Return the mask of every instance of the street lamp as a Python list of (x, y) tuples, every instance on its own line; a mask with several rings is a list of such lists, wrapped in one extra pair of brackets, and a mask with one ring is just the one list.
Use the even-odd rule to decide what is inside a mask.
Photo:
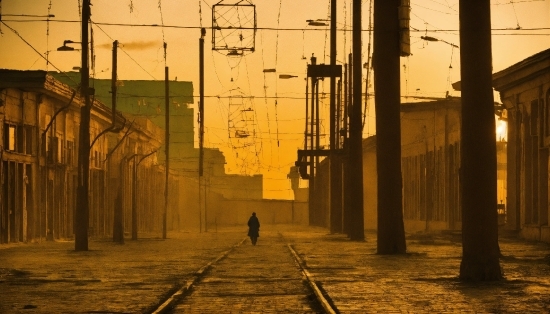
[(452, 43), (448, 42), (444, 40), (429, 36), (421, 36), (421, 38), (422, 40), (435, 42), (438, 41), (443, 42), (449, 45), (450, 45), (455, 48), (459, 48), (460, 47)]
[(81, 44), (81, 42), (75, 42), (71, 40), (64, 40), (63, 45), (57, 48), (57, 51), (72, 51), (79, 50), (72, 47), (66, 45), (76, 43)]
[(90, 89), (89, 84), (88, 47), (88, 21), (90, 17), (90, 0), (84, 0), (82, 10), (82, 42), (75, 42), (71, 40), (64, 40), (63, 46), (59, 47), (56, 51), (74, 51), (77, 49), (67, 46), (67, 44), (79, 43), (82, 47), (80, 72), (81, 76), (80, 89), (80, 94), (84, 101), (84, 105), (80, 109), (80, 116), (77, 176), (76, 198), (75, 219), (75, 251), (88, 251), (89, 208), (89, 171), (90, 167), (89, 163), (90, 149), (90, 118), (91, 106), (90, 95), (93, 95), (93, 89)]
[(295, 78), (299, 76), (287, 74), (279, 74), (279, 79), (286, 79)]
[(310, 26), (328, 26), (330, 25), (324, 22), (328, 21), (329, 20), (320, 19), (312, 20), (310, 19), (305, 21), (309, 23), (307, 24)]

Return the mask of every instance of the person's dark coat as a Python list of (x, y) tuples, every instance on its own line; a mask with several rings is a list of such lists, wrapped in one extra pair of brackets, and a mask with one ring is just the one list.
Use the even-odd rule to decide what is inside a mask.
[(259, 237), (259, 233), (260, 223), (258, 219), (255, 215), (252, 215), (248, 221), (248, 225), (249, 229), (248, 236), (251, 237)]

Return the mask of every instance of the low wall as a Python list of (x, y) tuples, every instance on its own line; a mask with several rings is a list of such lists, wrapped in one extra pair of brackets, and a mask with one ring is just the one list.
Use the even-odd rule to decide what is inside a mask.
[(550, 243), (550, 227), (548, 226), (542, 226), (541, 229), (541, 236), (540, 240), (547, 243)]
[(405, 231), (406, 233), (429, 232), (449, 230), (448, 223), (445, 221), (427, 221), (429, 222), (419, 220), (415, 220), (405, 219), (404, 221)]
[(289, 200), (237, 200), (219, 199), (211, 205), (207, 207), (207, 220), (209, 226), (240, 225), (246, 225), (253, 211), (256, 212), (261, 224), (294, 224), (309, 225), (308, 203)]
[(520, 232), (520, 236), (525, 239), (530, 240), (541, 241), (541, 230), (540, 226), (536, 225), (524, 225), (521, 230)]

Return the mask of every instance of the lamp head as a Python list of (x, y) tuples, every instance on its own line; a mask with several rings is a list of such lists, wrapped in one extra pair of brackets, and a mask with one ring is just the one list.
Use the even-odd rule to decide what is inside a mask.
[(57, 51), (74, 51), (75, 49), (75, 48), (67, 46), (64, 43), (64, 45), (58, 48), (57, 47)]

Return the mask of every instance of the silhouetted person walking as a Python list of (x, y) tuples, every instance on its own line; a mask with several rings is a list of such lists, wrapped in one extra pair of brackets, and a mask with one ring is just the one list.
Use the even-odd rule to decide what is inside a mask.
[(253, 212), (251, 217), (249, 218), (248, 222), (249, 232), (248, 230), (248, 235), (250, 238), (253, 245), (256, 245), (257, 239), (259, 237), (259, 233), (260, 223), (257, 217), (255, 212)]

